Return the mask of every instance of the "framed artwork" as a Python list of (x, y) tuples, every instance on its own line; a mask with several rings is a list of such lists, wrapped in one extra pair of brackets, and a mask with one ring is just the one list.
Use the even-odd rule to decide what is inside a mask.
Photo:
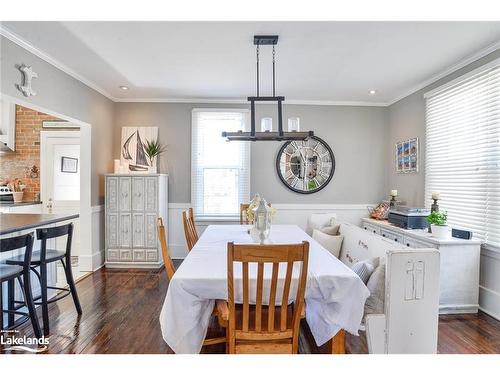
[(156, 169), (155, 160), (151, 161), (147, 156), (145, 151), (145, 147), (148, 142), (156, 141), (158, 137), (158, 127), (122, 127), (121, 142), (121, 165), (128, 165), (128, 173), (156, 173)]
[(61, 157), (61, 172), (66, 173), (77, 173), (78, 171), (78, 160), (77, 158), (67, 157)]
[(396, 173), (413, 173), (418, 172), (419, 156), (419, 145), (418, 136), (407, 140), (396, 143), (396, 149), (395, 147), (396, 155)]

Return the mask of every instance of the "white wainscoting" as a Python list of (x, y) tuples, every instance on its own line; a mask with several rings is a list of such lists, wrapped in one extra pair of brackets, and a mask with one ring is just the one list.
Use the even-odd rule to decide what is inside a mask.
[[(368, 213), (367, 207), (375, 204), (366, 204), (273, 204), (277, 211), (277, 214), (274, 222), (278, 224), (296, 224), (305, 229), (308, 217), (313, 213), (330, 212), (336, 213), (339, 220), (353, 223), (357, 225), (361, 225), (361, 218), (366, 217)], [(168, 244), (173, 258), (180, 259), (185, 258), (187, 251), (182, 222), (182, 211), (190, 207), (190, 203), (169, 203), (168, 224)], [(239, 221), (197, 221), (197, 228), (200, 235), (209, 224), (233, 224)]]
[(500, 251), (492, 249), (484, 248), (481, 251), (480, 276), (479, 304), (481, 310), (494, 317), (500, 321)]
[(92, 206), (91, 215), (91, 232), (86, 231), (86, 228), (81, 228), (82, 232), (81, 233), (82, 236), (90, 236), (91, 240), (91, 250), (89, 251), (81, 249), (79, 257), (79, 270), (82, 272), (92, 272), (100, 268), (104, 263), (104, 235), (105, 231), (104, 222), (104, 205), (98, 205), (96, 206)]

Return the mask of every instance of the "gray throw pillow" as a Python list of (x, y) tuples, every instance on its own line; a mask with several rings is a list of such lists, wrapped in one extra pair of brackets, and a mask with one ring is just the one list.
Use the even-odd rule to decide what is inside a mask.
[(360, 277), (363, 282), (363, 283), (367, 284), (370, 277), (379, 263), (378, 258), (373, 258), (371, 259), (366, 259), (362, 261), (357, 262), (353, 265), (351, 269)]
[(339, 234), (340, 224), (335, 224), (337, 225), (332, 225), (323, 227), (319, 229), (322, 232), (329, 235), (334, 236), (338, 235)]
[(367, 283), (367, 287), (370, 291), (370, 295), (366, 301), (365, 306), (365, 315), (370, 314), (380, 314), (384, 313), (385, 291), (385, 276), (386, 272), (385, 261), (381, 260), (379, 265), (373, 272)]

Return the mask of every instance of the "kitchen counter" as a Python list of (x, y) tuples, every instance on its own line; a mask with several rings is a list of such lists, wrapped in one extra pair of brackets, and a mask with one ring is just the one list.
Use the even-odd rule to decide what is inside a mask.
[(74, 219), (80, 216), (77, 214), (68, 215), (56, 214), (28, 214), (2, 213), (0, 216), (0, 236), (20, 231), (34, 228), (56, 223), (59, 222)]
[(15, 207), (33, 205), (38, 205), (43, 203), (40, 201), (25, 201), (21, 202), (5, 201), (0, 201), (0, 207)]

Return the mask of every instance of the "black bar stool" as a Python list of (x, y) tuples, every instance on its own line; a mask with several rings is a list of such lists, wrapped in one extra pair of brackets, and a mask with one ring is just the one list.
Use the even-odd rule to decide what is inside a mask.
[[(82, 311), (73, 277), (71, 266), (71, 251), (73, 228), (73, 223), (51, 228), (45, 228), (37, 229), (37, 239), (41, 241), (41, 250), (33, 252), (31, 259), (31, 270), (36, 274), (40, 281), (41, 289), (41, 295), (35, 298), (34, 297), (35, 305), (42, 305), (43, 331), (46, 337), (50, 334), (48, 311), (48, 304), (55, 302), (71, 294), (78, 314), (81, 315)], [(61, 260), (69, 288), (60, 288), (47, 285), (47, 264)], [(47, 240), (54, 238), (61, 237), (67, 235), (65, 251), (47, 249)], [(48, 300), (47, 296), (48, 289), (57, 290), (67, 292)], [(6, 264), (19, 265), (20, 260), (19, 257), (7, 259)], [(40, 267), (40, 272), (37, 271), (35, 267)], [(40, 299), (41, 302), (35, 302)]]
[[(24, 323), (29, 318), (31, 321), (36, 338), (41, 338), (42, 335), (37, 316), (32, 294), (30, 275), (31, 262), (33, 243), (33, 233), (24, 235), (0, 240), (0, 252), (10, 251), (25, 248), (24, 254), (20, 256), (23, 261), (16, 265), (0, 264), (0, 329), (4, 328), (3, 316), (4, 312), (8, 313), (8, 325), (7, 329), (13, 329)], [(16, 278), (20, 284), (24, 299), (17, 307), (14, 302), (14, 283)], [(2, 286), (3, 282), (8, 282), (9, 305), (7, 310), (3, 310)], [(14, 325), (14, 314), (26, 316), (27, 318)], [(28, 308), (28, 313), (19, 311), (18, 310), (25, 306)]]

